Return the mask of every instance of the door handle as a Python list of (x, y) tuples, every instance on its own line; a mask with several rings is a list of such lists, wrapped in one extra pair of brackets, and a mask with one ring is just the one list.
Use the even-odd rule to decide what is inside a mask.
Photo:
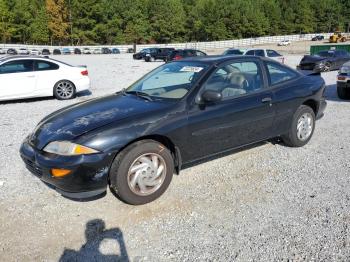
[(35, 75), (34, 75), (30, 75), (26, 77), (31, 78), (35, 77)]
[(264, 103), (271, 103), (272, 102), (272, 98), (270, 97), (266, 97), (262, 99), (261, 102)]

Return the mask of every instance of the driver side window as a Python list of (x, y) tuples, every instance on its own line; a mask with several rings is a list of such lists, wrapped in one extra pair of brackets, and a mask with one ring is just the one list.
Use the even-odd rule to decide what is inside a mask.
[(205, 84), (202, 92), (209, 90), (220, 92), (222, 95), (223, 100), (231, 99), (243, 95), (248, 94), (255, 91), (263, 88), (263, 83), (259, 66), (256, 62), (236, 62), (219, 67), (209, 78)]

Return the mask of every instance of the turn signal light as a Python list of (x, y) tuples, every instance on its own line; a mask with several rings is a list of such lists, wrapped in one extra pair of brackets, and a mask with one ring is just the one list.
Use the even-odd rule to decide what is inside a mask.
[(338, 80), (346, 80), (346, 77), (344, 76), (338, 76)]
[(88, 70), (83, 70), (85, 71), (81, 71), (81, 74), (84, 76), (88, 76)]
[(63, 177), (71, 173), (71, 170), (65, 169), (51, 169), (51, 174), (55, 177)]

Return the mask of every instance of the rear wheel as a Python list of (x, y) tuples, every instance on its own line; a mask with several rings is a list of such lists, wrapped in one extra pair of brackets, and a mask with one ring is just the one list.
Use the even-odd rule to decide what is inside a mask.
[(57, 82), (54, 87), (54, 96), (59, 100), (66, 100), (74, 98), (76, 94), (76, 90), (74, 84), (71, 82), (67, 80), (62, 80), (58, 82)]
[(287, 135), (281, 136), (285, 144), (292, 147), (300, 147), (306, 145), (310, 140), (313, 134), (315, 126), (315, 113), (310, 107), (305, 105), (301, 105), (295, 112), (292, 120), (292, 124), (289, 131)]
[(153, 201), (162, 195), (168, 187), (172, 179), (174, 168), (174, 162), (171, 153), (164, 145), (152, 140), (142, 140), (130, 145), (117, 155), (111, 167), (110, 176), (111, 189), (117, 194), (122, 201), (134, 205), (144, 204)]
[(347, 89), (343, 87), (337, 86), (337, 93), (339, 98), (342, 99), (350, 99), (350, 89)]

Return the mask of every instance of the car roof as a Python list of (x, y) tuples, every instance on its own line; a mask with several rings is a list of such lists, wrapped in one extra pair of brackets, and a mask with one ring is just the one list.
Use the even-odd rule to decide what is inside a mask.
[(63, 63), (63, 64), (65, 63), (54, 59), (52, 59), (48, 57), (33, 55), (18, 55), (14, 56), (8, 55), (9, 56), (0, 57), (0, 63), (13, 60), (30, 59), (35, 59), (33, 60), (39, 59), (43, 60), (52, 61), (58, 63)]

